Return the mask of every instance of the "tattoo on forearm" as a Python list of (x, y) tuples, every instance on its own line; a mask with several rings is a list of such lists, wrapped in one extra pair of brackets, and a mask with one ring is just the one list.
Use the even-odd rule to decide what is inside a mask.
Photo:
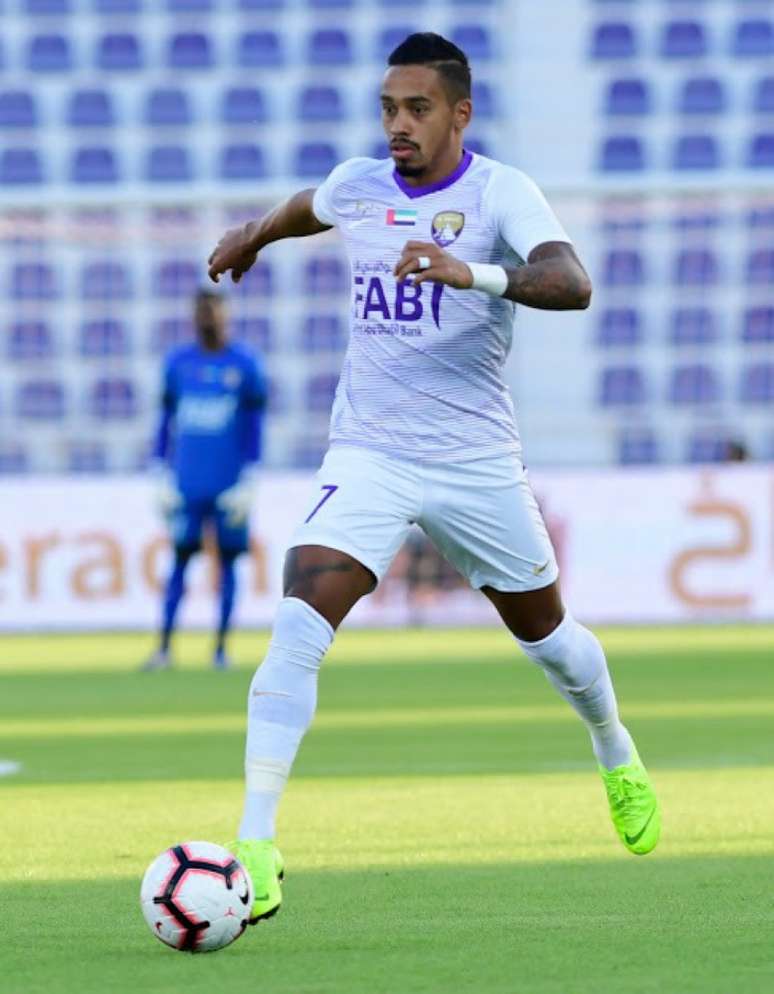
[(547, 259), (527, 264), (515, 269), (506, 270), (508, 281), (508, 286), (503, 296), (509, 300), (539, 309), (558, 310), (577, 309), (587, 306), (589, 293), (585, 276), (582, 272), (576, 274), (569, 270), (565, 261), (561, 259)]

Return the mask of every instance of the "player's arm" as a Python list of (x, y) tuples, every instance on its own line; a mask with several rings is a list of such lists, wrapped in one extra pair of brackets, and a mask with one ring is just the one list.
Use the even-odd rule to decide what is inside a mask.
[(510, 268), (485, 264), (467, 263), (453, 256), (433, 243), (410, 241), (405, 244), (400, 260), (395, 268), (396, 280), (411, 278), (416, 285), (426, 281), (440, 282), (458, 289), (478, 289), (537, 309), (558, 310), (585, 309), (589, 305), (592, 289), (591, 281), (571, 245), (566, 242), (547, 242), (538, 245), (530, 251), (526, 265)]
[(257, 360), (253, 359), (246, 371), (241, 391), (240, 406), (243, 412), (243, 429), (241, 441), (241, 450), (242, 467), (237, 481), (217, 497), (216, 503), (228, 516), (229, 523), (235, 527), (243, 524), (248, 518), (253, 505), (258, 478), (258, 469), (262, 453), (262, 422), (268, 394), (268, 384), (261, 365)]
[(160, 416), (152, 453), (150, 472), (155, 485), (156, 495), (156, 502), (162, 514), (167, 515), (175, 511), (182, 501), (170, 463), (172, 444), (172, 435), (177, 404), (177, 399), (174, 384), (174, 373), (170, 363), (165, 370)]
[(321, 222), (314, 213), (312, 207), (315, 189), (304, 189), (281, 203), (259, 220), (249, 222), (242, 227), (228, 230), (220, 240), (209, 258), (209, 277), (217, 283), (221, 275), (231, 270), (232, 281), (237, 284), (254, 263), (259, 252), (270, 243), (287, 238), (308, 236), (327, 230), (330, 226)]

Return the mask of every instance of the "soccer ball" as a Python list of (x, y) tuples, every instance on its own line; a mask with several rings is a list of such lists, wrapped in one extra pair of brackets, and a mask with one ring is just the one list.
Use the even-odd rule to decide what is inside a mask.
[(140, 896), (142, 911), (149, 928), (159, 940), (178, 950), (192, 952), (215, 951), (228, 945), (240, 936), (246, 928), (254, 897), (251, 879), (241, 863), (225, 848), (209, 842), (193, 841), (171, 847), (159, 855), (149, 866), (142, 881)]

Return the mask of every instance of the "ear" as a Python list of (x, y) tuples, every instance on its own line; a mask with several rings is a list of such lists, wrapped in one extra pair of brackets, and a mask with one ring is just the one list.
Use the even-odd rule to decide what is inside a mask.
[(465, 98), (458, 101), (455, 106), (454, 115), (454, 122), (457, 129), (462, 131), (466, 128), (470, 121), (472, 116), (472, 102), (469, 98)]

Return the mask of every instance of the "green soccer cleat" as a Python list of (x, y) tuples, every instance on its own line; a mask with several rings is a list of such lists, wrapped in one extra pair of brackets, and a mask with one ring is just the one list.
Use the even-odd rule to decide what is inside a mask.
[(244, 866), (252, 880), (254, 892), (254, 902), (248, 924), (253, 925), (276, 914), (280, 908), (282, 897), (280, 882), (284, 877), (284, 860), (272, 840), (241, 840), (229, 844), (228, 848)]
[(661, 824), (660, 808), (650, 778), (635, 748), (632, 762), (608, 770), (600, 765), (599, 769), (606, 789), (613, 824), (623, 843), (630, 852), (639, 855), (647, 854), (654, 849), (659, 839)]

